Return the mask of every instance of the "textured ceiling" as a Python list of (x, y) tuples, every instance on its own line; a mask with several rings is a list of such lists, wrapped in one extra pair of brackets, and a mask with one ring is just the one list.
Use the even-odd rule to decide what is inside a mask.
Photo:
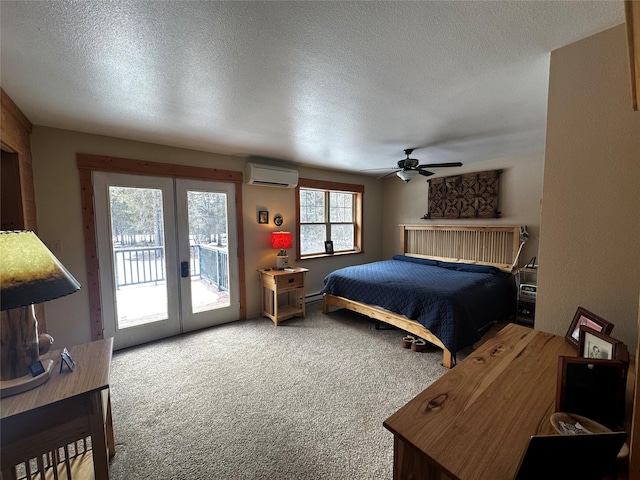
[(0, 1), (1, 86), (34, 124), (227, 154), (264, 156), (307, 165), (353, 170), (394, 166), (405, 148), (421, 148), (412, 155), (423, 162), (475, 161), (544, 151), (549, 58), (550, 51), (624, 22), (622, 1), (388, 2), (350, 1), (249, 2), (179, 1)]

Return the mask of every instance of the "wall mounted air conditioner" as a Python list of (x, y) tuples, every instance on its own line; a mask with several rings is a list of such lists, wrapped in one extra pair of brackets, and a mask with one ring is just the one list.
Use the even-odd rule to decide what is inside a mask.
[(286, 188), (296, 188), (298, 181), (298, 171), (279, 167), (249, 163), (246, 165), (245, 178), (246, 184)]

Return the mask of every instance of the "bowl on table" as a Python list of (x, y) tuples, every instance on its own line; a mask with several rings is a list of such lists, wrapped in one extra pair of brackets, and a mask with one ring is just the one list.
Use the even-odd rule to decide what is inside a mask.
[[(613, 432), (609, 428), (595, 421), (583, 416), (575, 414), (562, 412), (556, 412), (550, 416), (550, 421), (554, 429), (559, 434), (564, 435), (579, 434), (600, 433)], [(617, 456), (618, 459), (627, 457), (629, 453), (629, 448), (626, 441)]]

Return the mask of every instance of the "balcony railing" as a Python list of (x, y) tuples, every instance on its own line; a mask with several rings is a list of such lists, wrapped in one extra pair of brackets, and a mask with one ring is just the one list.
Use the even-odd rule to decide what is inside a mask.
[[(219, 291), (229, 291), (229, 282), (228, 273), (229, 269), (228, 260), (228, 254), (227, 247), (223, 248), (206, 245), (196, 245), (192, 247), (192, 270), (193, 272), (195, 263), (198, 267), (198, 273), (200, 277), (209, 280), (209, 282), (218, 287)], [(193, 248), (197, 249), (195, 254)], [(197, 255), (197, 261), (194, 259)]]
[[(164, 247), (137, 247), (135, 248), (118, 249), (114, 251), (115, 280), (117, 289), (124, 286), (164, 282), (165, 280), (166, 264), (164, 252)], [(228, 291), (229, 286), (228, 271), (228, 252), (226, 247), (218, 247), (207, 245), (191, 245), (190, 266), (190, 276), (204, 278), (214, 285), (221, 291)]]

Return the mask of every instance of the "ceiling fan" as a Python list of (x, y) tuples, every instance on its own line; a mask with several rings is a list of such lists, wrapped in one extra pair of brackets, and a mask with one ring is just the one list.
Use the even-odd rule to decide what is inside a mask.
[[(407, 158), (397, 161), (397, 167), (392, 171), (376, 178), (379, 179), (384, 178), (395, 173), (400, 178), (406, 182), (410, 181), (417, 175), (430, 176), (435, 173), (425, 169), (428, 168), (455, 167), (459, 167), (463, 165), (461, 162), (438, 163), (428, 164), (419, 164), (418, 160), (410, 157), (414, 149), (411, 148), (403, 150)], [(380, 169), (371, 169), (375, 171)]]

